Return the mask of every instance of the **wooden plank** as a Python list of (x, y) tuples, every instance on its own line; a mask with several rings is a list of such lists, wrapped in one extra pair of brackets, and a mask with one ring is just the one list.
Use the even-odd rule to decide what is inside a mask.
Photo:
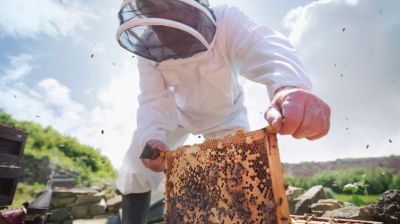
[(284, 179), (283, 166), (282, 168), (280, 157), (276, 133), (272, 128), (266, 128), (267, 132), (265, 144), (265, 147), (268, 152), (268, 159), (270, 167), (271, 172), (272, 186), (274, 194), (274, 197), (276, 205), (276, 211), (277, 219), (279, 224), (284, 223), (290, 223), (290, 216), (287, 196), (285, 186)]
[(4, 138), (20, 142), (24, 142), (25, 141), (27, 137), (27, 133), (17, 128), (13, 127), (5, 126), (5, 125), (0, 123), (0, 136)]
[(328, 218), (311, 216), (303, 216), (291, 215), (293, 223), (300, 224), (348, 224), (383, 224), (382, 222), (370, 221), (361, 220), (345, 219)]
[(20, 163), (20, 158), (18, 156), (14, 155), (6, 154), (4, 153), (0, 153), (0, 165), (19, 165)]
[(8, 166), (0, 165), (0, 178), (9, 178), (18, 179), (22, 173), (22, 171), (21, 167), (17, 166)]
[[(20, 163), (20, 158), (23, 154), (24, 149), (27, 137), (26, 133), (14, 127), (9, 127), (2, 124), (0, 124), (0, 164), (8, 164), (19, 165)], [(16, 156), (12, 158), (10, 156)], [(11, 159), (9, 160), (7, 162), (7, 159)]]

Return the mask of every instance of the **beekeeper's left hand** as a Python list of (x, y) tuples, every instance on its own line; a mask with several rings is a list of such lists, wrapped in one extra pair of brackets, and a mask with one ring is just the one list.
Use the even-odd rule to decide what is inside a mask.
[[(142, 162), (145, 167), (155, 172), (161, 172), (165, 170), (166, 162), (164, 158), (158, 157), (160, 158), (158, 158), (154, 160), (145, 159), (141, 159)], [(160, 151), (166, 152), (170, 150), (169, 149), (167, 145), (163, 142), (159, 140), (154, 139), (150, 139), (152, 140), (147, 141), (147, 145), (148, 144), (152, 147)]]
[(268, 122), (279, 134), (286, 135), (291, 135), (295, 138), (306, 138), (310, 140), (315, 140), (324, 136), (328, 133), (330, 125), (330, 107), (322, 100), (310, 92), (302, 89), (293, 88), (291, 89), (282, 89), (275, 94), (271, 102), (270, 106), (265, 114), (265, 118)]

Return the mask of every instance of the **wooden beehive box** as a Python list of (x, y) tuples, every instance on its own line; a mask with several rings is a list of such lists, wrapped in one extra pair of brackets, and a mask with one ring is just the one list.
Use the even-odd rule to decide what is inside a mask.
[(20, 159), (23, 154), (24, 149), (27, 136), (25, 132), (12, 127), (8, 127), (0, 124), (0, 207), (4, 207), (11, 204), (13, 200), (19, 177), (20, 177), (22, 170), (20, 166)]
[(202, 144), (191, 146), (183, 146), (172, 152), (166, 154), (167, 165), (166, 170), (166, 190), (165, 194), (166, 202), (166, 210), (165, 223), (261, 223), (276, 224), (290, 223), (290, 219), (283, 177), (283, 172), (279, 156), (276, 133), (267, 127), (260, 130), (247, 133), (240, 131), (234, 135), (219, 139), (213, 139), (207, 140)]

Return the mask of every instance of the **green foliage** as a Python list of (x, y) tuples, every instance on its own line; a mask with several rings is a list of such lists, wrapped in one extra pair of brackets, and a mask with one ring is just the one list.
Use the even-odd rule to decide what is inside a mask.
[(377, 194), (382, 193), (387, 190), (390, 189), (390, 186), (393, 180), (393, 176), (390, 172), (383, 169), (367, 169), (365, 173), (365, 182), (368, 186), (367, 185), (368, 191), (368, 193), (373, 194)]
[(351, 201), (354, 205), (358, 206), (362, 206), (366, 204), (361, 198), (359, 195), (353, 194), (352, 195), (352, 201)]
[(310, 178), (303, 177), (299, 176), (286, 176), (285, 179), (290, 185), (307, 189), (315, 185), (322, 185), (325, 187), (331, 188), (334, 192), (341, 193), (351, 193), (344, 190), (345, 185), (350, 184), (358, 183), (357, 187), (362, 189), (361, 191), (357, 191), (357, 194), (380, 194), (387, 190), (391, 188), (400, 189), (400, 175), (393, 176), (390, 172), (384, 169), (376, 168), (378, 169), (364, 168), (352, 168), (350, 169), (335, 170), (325, 171), (317, 174)]
[(79, 175), (77, 179), (80, 181), (90, 182), (111, 181), (116, 178), (116, 172), (112, 166), (108, 158), (100, 154), (100, 150), (79, 143), (78, 140), (72, 137), (62, 135), (51, 127), (49, 126), (45, 128), (33, 122), (17, 121), (0, 109), (0, 123), (16, 127), (21, 129), (28, 133), (28, 138), (25, 147), (25, 155), (30, 155), (37, 159), (41, 159), (46, 157), (50, 158), (50, 162), (57, 166), (63, 167)]
[(351, 191), (352, 194), (354, 194), (358, 192), (359, 188), (357, 183), (353, 183), (355, 184), (348, 184), (343, 187), (343, 191)]
[(11, 204), (10, 208), (21, 208), (22, 204), (25, 202), (31, 202), (35, 199), (38, 194), (42, 192), (46, 189), (46, 185), (41, 183), (35, 182), (31, 184), (26, 183), (22, 182), (19, 182), (16, 190), (12, 205)]
[(324, 186), (325, 197), (328, 199), (333, 199), (335, 198), (335, 194), (333, 190), (331, 188), (325, 187)]
[(0, 123), (2, 123), (9, 126), (15, 126), (16, 122), (10, 115), (6, 113), (0, 108)]
[(354, 183), (350, 183), (346, 185), (343, 187), (343, 191), (350, 191), (352, 195), (352, 203), (357, 206), (361, 206), (365, 204), (365, 202), (357, 195), (355, 194), (357, 193), (361, 190), (363, 190), (366, 196), (367, 195), (368, 195), (367, 189), (367, 185), (365, 184), (365, 180), (364, 180), (366, 175), (363, 175), (363, 180), (359, 182)]
[(292, 176), (288, 175), (286, 176), (285, 177), (285, 182), (291, 186), (299, 187), (305, 189), (309, 189), (312, 185), (309, 178), (301, 176)]
[(311, 178), (312, 185), (323, 185), (324, 187), (328, 187), (332, 189), (333, 191), (338, 192), (340, 189), (339, 184), (338, 186), (339, 173), (326, 171), (326, 172), (319, 173), (315, 175)]
[(391, 189), (396, 189), (400, 190), (400, 173), (397, 173), (397, 174), (393, 176), (393, 180), (390, 186)]
[[(373, 195), (366, 195), (358, 194), (360, 195), (355, 195), (365, 203), (358, 206), (361, 206), (372, 203), (376, 202), (377, 200), (381, 198), (381, 194)], [(334, 198), (335, 198), (340, 201), (346, 202), (350, 202), (353, 203), (353, 195), (348, 194), (344, 194), (334, 193)]]

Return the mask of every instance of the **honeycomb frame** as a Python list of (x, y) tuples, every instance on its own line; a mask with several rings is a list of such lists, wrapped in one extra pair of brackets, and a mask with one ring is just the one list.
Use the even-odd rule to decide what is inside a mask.
[(169, 224), (184, 223), (258, 223), (285, 224), (291, 222), (283, 177), (283, 170), (280, 159), (276, 135), (275, 131), (268, 127), (256, 131), (248, 132), (239, 131), (233, 135), (218, 139), (207, 139), (201, 144), (196, 144), (192, 146), (183, 146), (165, 154), (166, 166), (165, 172), (166, 176), (165, 197), (166, 210), (165, 215), (165, 223)]

